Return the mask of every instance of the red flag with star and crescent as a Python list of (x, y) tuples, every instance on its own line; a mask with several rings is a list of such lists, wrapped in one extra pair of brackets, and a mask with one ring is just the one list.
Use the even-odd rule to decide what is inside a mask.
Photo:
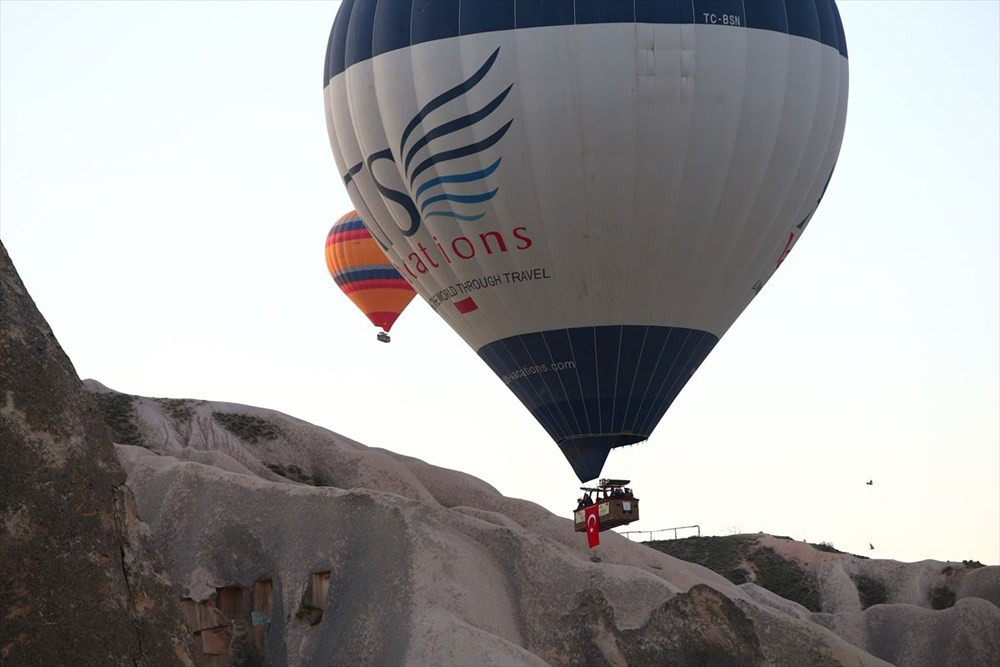
[(594, 504), (585, 509), (585, 522), (589, 549), (599, 545), (600, 541), (599, 536), (598, 504)]

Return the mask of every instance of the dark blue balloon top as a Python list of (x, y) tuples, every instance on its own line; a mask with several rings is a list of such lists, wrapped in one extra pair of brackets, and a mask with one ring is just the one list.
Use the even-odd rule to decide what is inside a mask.
[(623, 22), (689, 24), (709, 24), (769, 30), (808, 38), (836, 48), (846, 58), (847, 50), (842, 22), (834, 0), (458, 0), (344, 0), (331, 31), (325, 67), (324, 84), (350, 66), (386, 52), (429, 41), (476, 33), (547, 26)]

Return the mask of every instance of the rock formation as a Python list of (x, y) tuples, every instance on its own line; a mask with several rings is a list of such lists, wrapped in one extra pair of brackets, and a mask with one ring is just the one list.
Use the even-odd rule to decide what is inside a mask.
[(691, 538), (652, 543), (655, 548), (691, 562), (706, 564), (763, 602), (778, 604), (789, 613), (828, 627), (851, 643), (895, 665), (996, 665), (1000, 661), (1000, 567), (971, 562), (952, 563), (930, 560), (912, 563), (875, 559), (840, 552), (827, 544), (816, 545), (769, 535), (738, 535), (723, 537)]
[(5, 248), (0, 244), (0, 507), (0, 663), (6, 665), (156, 665), (190, 664), (177, 598), (154, 548), (147, 527), (137, 520), (134, 500), (114, 451), (109, 432), (74, 369), (20, 281)]
[(274, 411), (219, 402), (126, 396), (89, 381), (119, 435), (134, 442), (117, 447), (144, 518), (148, 522), (188, 609), (197, 658), (201, 663), (236, 654), (277, 664), (480, 665), (638, 665), (651, 664), (774, 665), (886, 665), (821, 625), (766, 604), (710, 570), (678, 560), (609, 532), (592, 552), (570, 521), (529, 502), (505, 497), (479, 479), (358, 443)]
[[(1000, 568), (969, 563), (906, 563), (862, 558), (767, 535), (720, 537), (735, 560), (720, 570), (729, 578), (606, 532), (598, 549), (591, 551), (569, 521), (529, 502), (504, 497), (479, 479), (361, 444), (274, 411), (226, 403), (127, 396), (88, 380), (113, 424), (134, 445), (117, 447), (142, 510), (191, 609), (213, 610), (194, 638), (200, 651), (220, 657), (226, 649), (267, 659), (272, 664), (307, 665), (326, 660), (372, 664), (731, 665), (994, 665), (1000, 654), (995, 628), (1000, 620)], [(224, 595), (241, 597), (240, 620), (217, 612)], [(934, 609), (933, 592), (943, 587), (954, 589), (957, 602), (945, 609)], [(762, 576), (770, 569), (783, 589)]]
[[(730, 546), (738, 558), (709, 563), (723, 574), (606, 532), (599, 548), (591, 551), (569, 521), (527, 501), (507, 498), (479, 479), (356, 442), (275, 411), (220, 402), (130, 396), (87, 380), (88, 395), (18, 279), (5, 252), (0, 257), (0, 515), (0, 663), (15, 665), (331, 665), (850, 665), (997, 665), (1000, 568), (930, 561), (914, 564), (869, 560), (768, 536), (744, 536)], [(777, 566), (785, 588), (768, 583), (768, 574)]]

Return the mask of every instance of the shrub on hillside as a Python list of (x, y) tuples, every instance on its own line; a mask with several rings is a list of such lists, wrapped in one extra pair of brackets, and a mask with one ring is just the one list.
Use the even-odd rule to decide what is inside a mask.
[(191, 401), (182, 399), (160, 398), (158, 401), (163, 409), (175, 420), (181, 422), (185, 422), (190, 421), (194, 413)]
[(762, 547), (750, 554), (749, 561), (757, 572), (757, 584), (784, 598), (796, 602), (814, 612), (821, 612), (818, 587), (815, 578), (793, 561), (784, 558), (768, 547)]
[(727, 577), (733, 583), (746, 583), (746, 574), (742, 575), (743, 581), (735, 581), (727, 575), (735, 574), (737, 578), (741, 578), (738, 572), (746, 555), (754, 543), (753, 538), (735, 535), (718, 537), (691, 537), (673, 540), (662, 540), (646, 542), (646, 545), (679, 559), (689, 562), (697, 563)]
[(251, 443), (256, 443), (262, 439), (277, 439), (281, 434), (280, 428), (274, 423), (262, 418), (253, 415), (236, 413), (225, 413), (213, 412), (212, 417), (223, 427), (235, 435)]
[(292, 464), (286, 467), (281, 464), (264, 463), (265, 467), (275, 473), (290, 480), (319, 487), (331, 485), (322, 475), (308, 475), (297, 466)]
[(810, 543), (811, 546), (820, 551), (831, 553), (843, 553), (843, 552), (835, 548), (833, 544), (829, 542), (824, 541), (818, 544), (814, 543)]
[(864, 575), (859, 575), (853, 578), (857, 589), (860, 602), (863, 610), (877, 604), (885, 604), (888, 598), (885, 585), (880, 581)]
[(950, 608), (955, 604), (956, 598), (955, 592), (947, 586), (941, 586), (933, 589), (930, 593), (929, 599), (932, 609), (939, 610)]
[(118, 444), (122, 444), (146, 447), (146, 443), (136, 425), (136, 414), (133, 401), (135, 397), (131, 395), (118, 393), (91, 393), (102, 416), (104, 421), (112, 433), (113, 441)]
[(713, 570), (737, 585), (752, 581), (778, 595), (798, 603), (815, 612), (821, 611), (818, 588), (815, 578), (793, 561), (784, 558), (768, 547), (759, 547), (756, 539), (751, 536), (732, 535), (720, 537), (692, 537), (683, 539), (646, 542), (645, 544), (679, 559), (699, 564)]

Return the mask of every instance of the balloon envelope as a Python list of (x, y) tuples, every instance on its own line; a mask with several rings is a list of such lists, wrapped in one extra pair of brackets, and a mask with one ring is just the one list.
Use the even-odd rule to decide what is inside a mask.
[(370, 320), (375, 325), (387, 332), (415, 295), (415, 291), (386, 258), (385, 254), (372, 237), (354, 210), (339, 218), (329, 231), (326, 241), (325, 252), (327, 267), (338, 286)]
[(839, 153), (846, 118), (848, 67), (843, 29), (833, 0), (548, 1), (440, 2), (344, 0), (331, 31), (324, 80), (328, 126), (334, 157), (352, 200), (395, 266), (520, 399), (561, 448), (582, 481), (598, 476), (610, 449), (646, 439), (692, 374), (793, 248), (822, 197)]

